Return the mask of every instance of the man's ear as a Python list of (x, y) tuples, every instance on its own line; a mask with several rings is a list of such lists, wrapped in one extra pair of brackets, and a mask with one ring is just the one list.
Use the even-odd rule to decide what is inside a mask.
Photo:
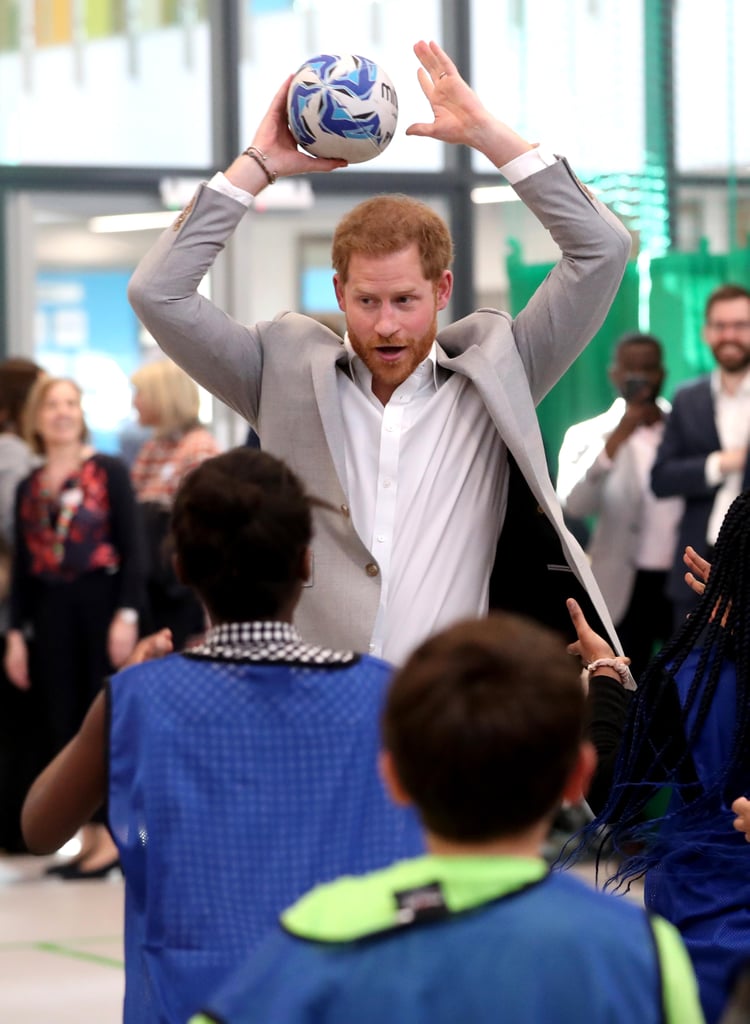
[(437, 309), (442, 310), (446, 308), (450, 299), (453, 288), (453, 275), (451, 271), (446, 269), (442, 272), (441, 276), (436, 285), (435, 293)]
[(584, 741), (581, 745), (574, 765), (569, 774), (562, 794), (563, 800), (571, 805), (575, 805), (586, 797), (598, 760), (596, 751), (592, 743)]
[(412, 801), (403, 786), (398, 776), (392, 756), (388, 750), (381, 750), (378, 759), (379, 773), (390, 798), (396, 805), (406, 807), (411, 805)]
[(339, 307), (343, 313), (346, 311), (345, 304), (344, 289), (338, 274), (336, 273), (333, 277), (333, 285)]

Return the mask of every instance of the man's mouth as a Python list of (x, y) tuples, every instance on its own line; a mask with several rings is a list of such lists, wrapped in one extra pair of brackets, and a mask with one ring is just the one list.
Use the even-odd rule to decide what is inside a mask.
[(382, 358), (387, 361), (396, 361), (405, 350), (405, 346), (380, 346), (375, 349)]

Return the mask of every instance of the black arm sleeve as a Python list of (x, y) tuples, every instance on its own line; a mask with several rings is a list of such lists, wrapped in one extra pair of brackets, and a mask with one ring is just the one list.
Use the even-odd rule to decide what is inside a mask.
[(587, 704), (587, 736), (597, 751), (598, 761), (587, 799), (592, 810), (597, 815), (606, 805), (614, 775), (614, 770), (631, 697), (631, 693), (623, 688), (620, 682), (609, 677), (601, 675), (592, 677), (589, 681)]

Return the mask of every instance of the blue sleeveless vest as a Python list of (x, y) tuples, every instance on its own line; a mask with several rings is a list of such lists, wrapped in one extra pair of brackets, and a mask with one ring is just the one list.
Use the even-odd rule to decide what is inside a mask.
[(279, 913), (313, 885), (341, 874), (365, 872), (422, 851), (423, 844), (414, 815), (389, 803), (376, 771), (379, 715), (391, 668), (377, 659), (362, 657), (345, 666), (235, 663), (173, 655), (120, 672), (110, 682), (109, 821), (120, 853), (126, 884), (125, 936), (126, 966), (125, 1023), (176, 1022), (183, 1024), (232, 969), (245, 962), (258, 941), (277, 921)]

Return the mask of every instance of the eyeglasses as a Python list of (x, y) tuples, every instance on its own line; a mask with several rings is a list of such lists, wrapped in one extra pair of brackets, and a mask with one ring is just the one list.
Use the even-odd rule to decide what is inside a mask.
[(733, 331), (741, 333), (750, 331), (750, 321), (734, 321), (730, 322), (718, 321), (710, 321), (706, 323), (706, 328), (714, 332), (718, 332)]

